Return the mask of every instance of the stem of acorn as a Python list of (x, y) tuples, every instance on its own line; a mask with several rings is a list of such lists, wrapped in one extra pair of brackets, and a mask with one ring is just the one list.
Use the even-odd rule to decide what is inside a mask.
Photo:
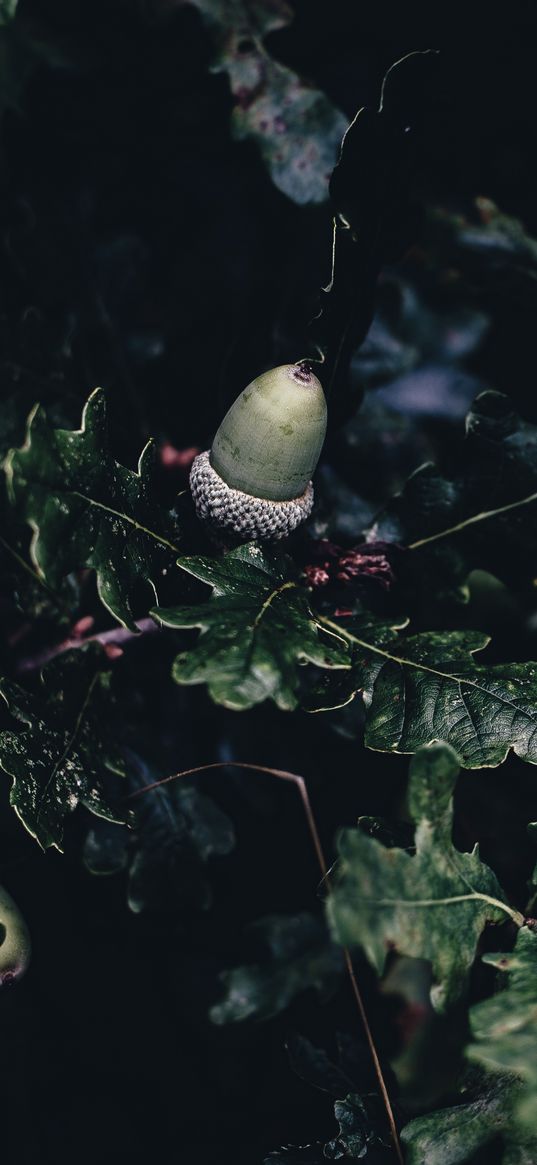
[[(229, 762), (214, 762), (184, 770), (153, 782), (136, 790), (126, 800), (132, 800), (152, 790), (179, 779), (211, 770), (220, 770), (232, 767), (265, 774), (293, 783), (298, 789), (308, 828), (323, 881), (331, 893), (331, 880), (311, 803), (304, 778), (288, 771), (246, 762), (227, 761)], [(386, 1111), (394, 1147), (399, 1165), (405, 1165), (393, 1110), (377, 1050), (370, 1027), (362, 997), (356, 978), (349, 947), (343, 947), (344, 960), (351, 987), (364, 1029), (380, 1091)]]

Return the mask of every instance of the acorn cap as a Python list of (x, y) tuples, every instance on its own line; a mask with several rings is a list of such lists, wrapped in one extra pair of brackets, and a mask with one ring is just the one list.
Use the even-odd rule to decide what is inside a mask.
[(244, 540), (278, 540), (287, 536), (308, 517), (312, 509), (314, 497), (312, 482), (308, 483), (304, 492), (299, 498), (280, 501), (258, 498), (228, 486), (211, 465), (209, 450), (197, 455), (193, 463), (190, 476), (190, 485), (198, 516), (219, 528), (227, 528)]
[(198, 455), (192, 466), (190, 484), (198, 516), (221, 528), (226, 527), (244, 539), (279, 539), (286, 536), (308, 517), (313, 505), (313, 487), (311, 481), (322, 447), (326, 431), (327, 411), (322, 385), (306, 363), (280, 366), (255, 379), (239, 396), (222, 421), (211, 450)]

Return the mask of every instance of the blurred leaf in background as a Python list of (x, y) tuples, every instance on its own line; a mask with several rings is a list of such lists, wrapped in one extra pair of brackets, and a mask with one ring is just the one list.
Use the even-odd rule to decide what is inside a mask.
[(451, 1005), (466, 991), (468, 974), (475, 958), (478, 940), (487, 923), (505, 921), (506, 913), (502, 908), (502, 892), (494, 874), (480, 859), (477, 847), (469, 854), (462, 854), (452, 845), (453, 793), (459, 769), (456, 753), (443, 743), (419, 751), (411, 763), (408, 795), (409, 811), (416, 827), (414, 853), (385, 845), (357, 829), (343, 831), (339, 841), (340, 861), (336, 869), (336, 884), (326, 906), (334, 935), (343, 945), (360, 945), (379, 975), (383, 974), (389, 950), (431, 961), (433, 975), (432, 1002), (440, 1012)]

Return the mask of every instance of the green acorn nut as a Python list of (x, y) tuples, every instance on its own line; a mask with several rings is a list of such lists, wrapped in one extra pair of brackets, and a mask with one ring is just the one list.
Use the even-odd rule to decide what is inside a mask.
[(23, 975), (29, 963), (31, 950), (31, 944), (28, 929), (21, 913), (16, 904), (7, 891), (0, 885), (0, 987), (12, 984)]
[(313, 505), (313, 489), (311, 478), (318, 461), (326, 433), (327, 409), (322, 386), (307, 363), (279, 366), (256, 378), (238, 397), (224, 418), (215, 436), (211, 450), (200, 454), (193, 463), (190, 482), (198, 516), (220, 527), (226, 527), (246, 539), (278, 539), (286, 536), (308, 517)]

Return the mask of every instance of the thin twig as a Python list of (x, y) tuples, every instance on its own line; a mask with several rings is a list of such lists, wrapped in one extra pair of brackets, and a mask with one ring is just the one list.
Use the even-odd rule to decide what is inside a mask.
[(407, 550), (415, 550), (445, 538), (456, 534), (475, 524), (486, 521), (537, 501), (537, 491), (523, 498), (488, 511), (484, 511), (471, 516), (448, 528), (436, 533), (420, 539), (408, 545)]
[[(131, 800), (141, 795), (178, 779), (217, 769), (222, 770), (230, 767), (267, 774), (295, 784), (298, 789), (308, 828), (323, 880), (330, 893), (332, 888), (329, 872), (312, 807), (304, 778), (300, 775), (266, 766), (245, 762), (229, 761), (227, 762), (215, 762), (190, 768), (153, 782), (132, 792), (126, 800)], [(391, 1134), (399, 1165), (405, 1165), (393, 1110), (376, 1047), (368, 1020), (362, 997), (356, 978), (349, 948), (343, 947), (344, 961), (357, 1007), (363, 1024), (379, 1087), (388, 1118)]]
[(82, 647), (89, 643), (95, 642), (104, 646), (115, 645), (120, 645), (132, 639), (138, 639), (141, 635), (159, 631), (160, 627), (150, 617), (137, 621), (136, 626), (136, 631), (120, 626), (85, 637), (80, 636), (67, 638), (60, 643), (19, 661), (16, 670), (18, 674), (39, 669), (43, 667), (53, 659), (67, 651)]

